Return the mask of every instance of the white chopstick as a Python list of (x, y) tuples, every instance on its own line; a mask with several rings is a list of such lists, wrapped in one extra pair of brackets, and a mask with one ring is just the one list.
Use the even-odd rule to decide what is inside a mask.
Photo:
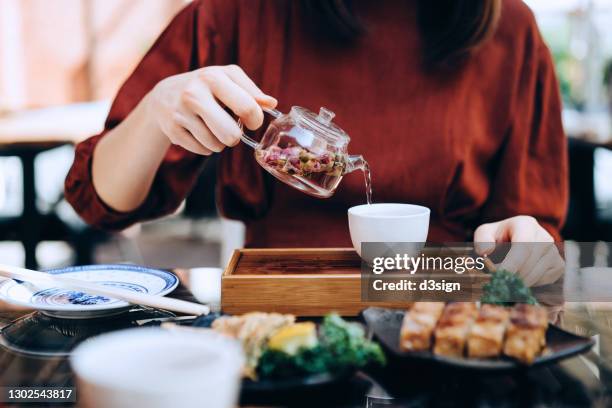
[(117, 288), (113, 288), (72, 278), (40, 272), (13, 266), (0, 264), (0, 275), (8, 278), (26, 281), (33, 283), (40, 282), (51, 283), (69, 289), (85, 292), (89, 294), (105, 296), (113, 298), (127, 302), (131, 304), (147, 306), (166, 310), (194, 315), (204, 315), (209, 314), (210, 310), (208, 306), (200, 304), (177, 299), (129, 291)]

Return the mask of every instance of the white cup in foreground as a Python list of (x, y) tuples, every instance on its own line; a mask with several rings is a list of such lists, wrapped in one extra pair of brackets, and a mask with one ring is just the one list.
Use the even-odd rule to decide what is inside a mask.
[(212, 408), (230, 408), (236, 405), (244, 359), (242, 349), (237, 342), (211, 330), (203, 329), (189, 331), (154, 328), (135, 328), (104, 334), (82, 343), (73, 352), (71, 363), (76, 374), (79, 405), (86, 407), (145, 407), (154, 408), (204, 406)]
[(409, 204), (385, 203), (368, 204), (352, 207), (348, 210), (349, 228), (351, 239), (354, 248), (361, 257), (361, 244), (365, 242), (387, 242), (422, 243), (426, 241), (429, 227), (430, 211), (427, 207)]

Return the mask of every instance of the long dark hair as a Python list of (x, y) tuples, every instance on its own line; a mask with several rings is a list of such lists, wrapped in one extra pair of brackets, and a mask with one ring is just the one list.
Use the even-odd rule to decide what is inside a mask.
[[(429, 65), (442, 65), (465, 57), (493, 33), (500, 15), (501, 5), (501, 0), (417, 0), (418, 4), (417, 19), (424, 47), (423, 62)], [(317, 20), (315, 25), (318, 31), (329, 38), (342, 43), (349, 43), (355, 40), (367, 30), (351, 7), (351, 0), (302, 0), (302, 5), (309, 16)]]

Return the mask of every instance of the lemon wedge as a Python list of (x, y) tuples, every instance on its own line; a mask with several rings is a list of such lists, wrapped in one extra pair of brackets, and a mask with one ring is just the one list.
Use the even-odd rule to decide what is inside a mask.
[(288, 354), (292, 355), (296, 354), (299, 349), (304, 348), (311, 348), (317, 345), (318, 341), (317, 339), (316, 326), (313, 322), (303, 322), (285, 326), (276, 331), (270, 338), (268, 342), (268, 347), (273, 350), (282, 351)]

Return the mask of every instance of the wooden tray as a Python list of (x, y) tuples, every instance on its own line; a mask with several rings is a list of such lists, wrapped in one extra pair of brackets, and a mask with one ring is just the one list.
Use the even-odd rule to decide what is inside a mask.
[(381, 307), (409, 307), (409, 303), (404, 304), (376, 302), (376, 304), (361, 302), (360, 259), (353, 249), (303, 249), (240, 249), (235, 251), (222, 277), (222, 285), (221, 308), (224, 313), (239, 314), (255, 311), (289, 313), (299, 316), (320, 316), (333, 311), (345, 316), (354, 316), (370, 305)]

